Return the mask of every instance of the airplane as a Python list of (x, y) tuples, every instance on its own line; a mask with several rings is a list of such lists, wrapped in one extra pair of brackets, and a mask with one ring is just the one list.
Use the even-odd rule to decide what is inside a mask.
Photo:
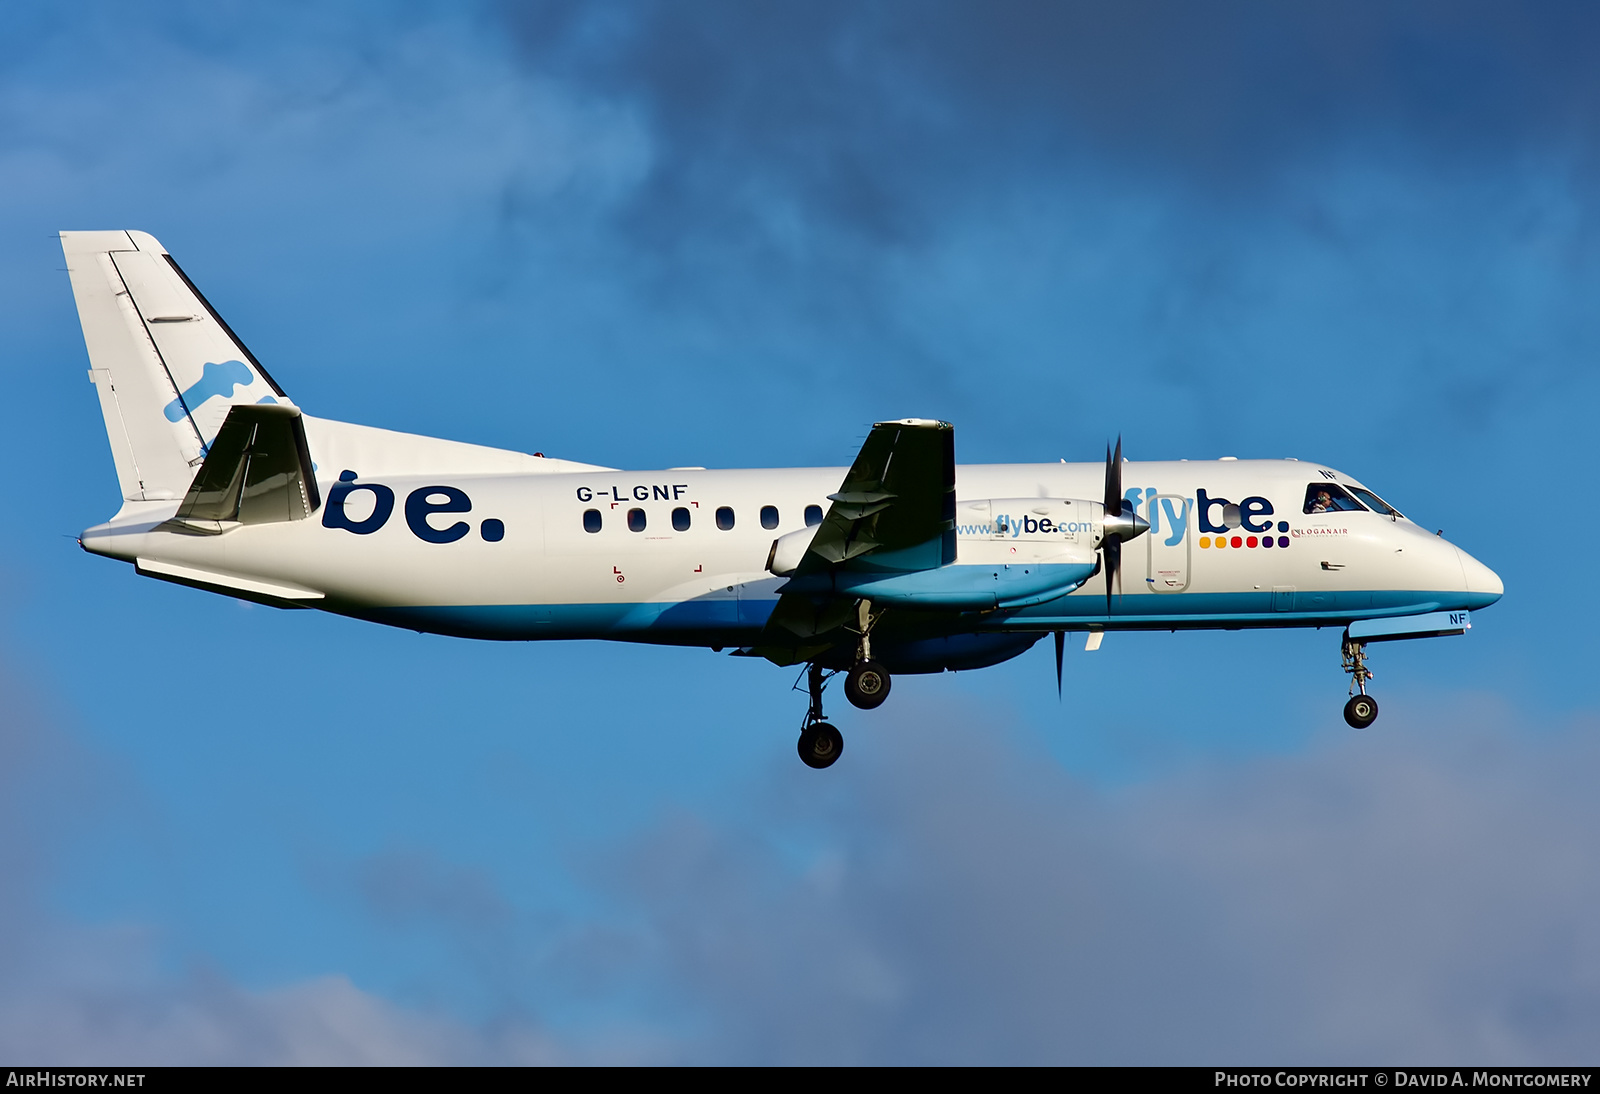
[(886, 701), (894, 676), (983, 668), (1014, 658), (1052, 634), (1059, 692), (1065, 634), (1084, 631), (1093, 650), (1108, 631), (1342, 627), (1342, 669), (1351, 676), (1345, 721), (1364, 729), (1378, 716), (1365, 649), (1370, 642), (1465, 634), (1471, 614), (1502, 597), (1500, 577), (1439, 534), (1428, 534), (1356, 479), (1331, 467), (1292, 459), (1131, 462), (1108, 446), (1105, 463), (957, 465), (951, 424), (921, 417), (875, 423), (850, 468), (625, 470), (316, 418), (301, 411), (155, 239), (139, 231), (60, 233), (123, 501), (117, 514), (78, 537), (84, 551), (132, 563), (138, 574), (280, 608), (313, 608), (421, 632), (494, 640), (602, 639), (710, 648), (802, 668), (809, 700), (796, 749), (807, 766), (826, 769), (842, 755), (843, 737), (822, 712), (825, 685), (842, 672), (847, 701), (869, 711)]

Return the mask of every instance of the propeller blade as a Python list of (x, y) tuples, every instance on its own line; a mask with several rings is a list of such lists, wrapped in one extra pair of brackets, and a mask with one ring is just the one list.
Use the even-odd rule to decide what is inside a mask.
[(1106, 536), (1102, 542), (1102, 549), (1106, 579), (1106, 600), (1108, 617), (1112, 611), (1112, 586), (1114, 577), (1120, 590), (1120, 560), (1121, 540), (1113, 536)]
[(1058, 700), (1062, 698), (1063, 665), (1063, 659), (1065, 636), (1065, 632), (1059, 630), (1054, 632), (1055, 656), (1055, 664), (1058, 688)]
[(1107, 447), (1104, 504), (1107, 514), (1121, 513), (1123, 499), (1122, 482), (1122, 440), (1119, 434), (1114, 457), (1109, 443)]

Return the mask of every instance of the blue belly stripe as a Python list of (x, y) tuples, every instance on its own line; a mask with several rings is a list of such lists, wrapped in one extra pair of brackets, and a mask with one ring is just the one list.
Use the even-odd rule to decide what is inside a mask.
[[(1107, 616), (1103, 596), (1073, 596), (1022, 609), (961, 616), (934, 612), (923, 613), (940, 632), (949, 632), (953, 619), (960, 618), (959, 631), (1039, 631), (1103, 626), (1108, 629), (1214, 629), (1256, 627), (1342, 626), (1354, 620), (1482, 608), (1499, 598), (1490, 595), (1455, 591), (1378, 591), (1319, 594), (1333, 599), (1325, 609), (1288, 612), (1274, 611), (1271, 590), (1242, 593), (1194, 593), (1128, 596)], [(657, 603), (518, 605), (454, 605), (369, 608), (351, 605), (330, 606), (344, 614), (413, 630), (472, 638), (516, 640), (601, 638), (688, 645), (744, 646), (754, 642), (778, 601), (723, 598)], [(909, 610), (896, 613), (902, 623), (915, 614)]]

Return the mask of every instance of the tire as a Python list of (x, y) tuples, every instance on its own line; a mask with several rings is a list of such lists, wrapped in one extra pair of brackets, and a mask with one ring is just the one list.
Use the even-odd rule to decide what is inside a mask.
[(815, 769), (824, 769), (836, 762), (843, 750), (843, 742), (841, 733), (831, 724), (818, 722), (803, 731), (798, 741), (797, 750), (802, 761), (808, 766)]
[(846, 677), (844, 690), (847, 700), (858, 709), (869, 710), (879, 707), (888, 697), (891, 687), (890, 673), (880, 663), (873, 661), (861, 661), (850, 669)]
[(1378, 713), (1378, 704), (1371, 696), (1359, 694), (1350, 698), (1344, 708), (1344, 718), (1351, 727), (1364, 730), (1374, 722)]

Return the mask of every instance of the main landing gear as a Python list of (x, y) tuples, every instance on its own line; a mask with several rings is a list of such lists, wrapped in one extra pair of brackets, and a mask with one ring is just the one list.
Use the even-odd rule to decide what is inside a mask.
[[(808, 665), (806, 673), (809, 704), (797, 745), (800, 759), (811, 768), (827, 768), (837, 761), (843, 750), (843, 739), (838, 729), (826, 721), (822, 708), (822, 695), (827, 680), (833, 673), (814, 662)], [(860, 709), (875, 709), (885, 701), (891, 689), (891, 677), (887, 669), (871, 658), (870, 633), (880, 616), (872, 613), (870, 599), (857, 602), (857, 632), (860, 637), (853, 666), (846, 672), (844, 690), (850, 703)]]
[(889, 674), (879, 663), (869, 660), (860, 660), (847, 672), (845, 683), (845, 694), (850, 703), (860, 709), (867, 710), (874, 709), (886, 701), (892, 682)]
[(1351, 695), (1343, 710), (1345, 721), (1354, 729), (1365, 729), (1375, 721), (1378, 713), (1378, 705), (1375, 699), (1366, 693), (1366, 683), (1375, 675), (1366, 667), (1366, 657), (1363, 643), (1350, 639), (1347, 632), (1342, 645), (1342, 660), (1343, 670), (1352, 676)]
[(863, 598), (857, 606), (860, 639), (855, 663), (846, 675), (845, 694), (850, 703), (859, 709), (868, 710), (877, 708), (887, 699), (891, 686), (891, 677), (886, 668), (871, 659), (870, 633), (879, 616), (871, 614), (871, 601)]
[(799, 757), (809, 768), (822, 769), (831, 766), (842, 754), (843, 740), (839, 730), (825, 721), (822, 709), (822, 694), (826, 680), (825, 672), (820, 665), (813, 663), (808, 666), (807, 673), (810, 702), (797, 745)]

